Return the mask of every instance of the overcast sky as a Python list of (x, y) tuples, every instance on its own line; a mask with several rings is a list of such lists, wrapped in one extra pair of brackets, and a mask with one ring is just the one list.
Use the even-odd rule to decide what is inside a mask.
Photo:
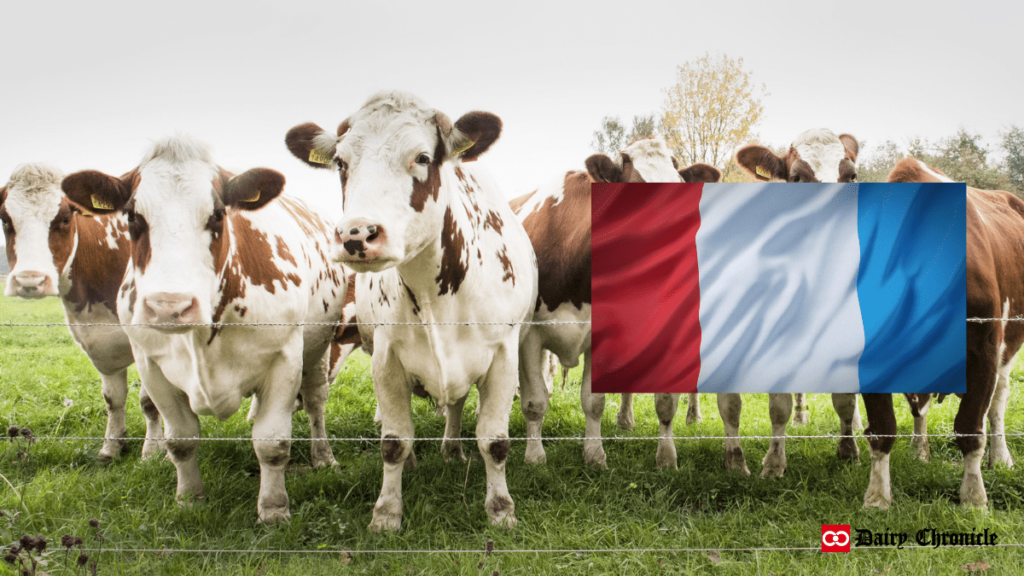
[(999, 132), (1012, 124), (1024, 125), (1024, 50), (1020, 41), (1024, 9), (1019, 2), (853, 2), (584, 2), (573, 7), (556, 1), (476, 2), (319, 2), (297, 9), (292, 2), (165, 2), (155, 5), (132, 2), (6, 2), (0, 12), (0, 183), (23, 161), (47, 161), (69, 172), (90, 167), (118, 175), (134, 167), (150, 141), (181, 130), (209, 143), (219, 164), (236, 172), (263, 165), (285, 173), (290, 191), (336, 212), (340, 206), (340, 186), (334, 174), (309, 169), (287, 153), (282, 140), (289, 127), (312, 120), (331, 130), (378, 89), (409, 89), (454, 119), (469, 110), (489, 110), (504, 119), (504, 135), (483, 159), (509, 198), (523, 194), (555, 174), (582, 166), (603, 115), (630, 116), (657, 110), (679, 64), (708, 52), (744, 58), (756, 81), (766, 83), (765, 120), (758, 129), (764, 141), (784, 145), (805, 128), (826, 127), (872, 143), (915, 135), (932, 138), (948, 135), (961, 126), (980, 132), (994, 149)]

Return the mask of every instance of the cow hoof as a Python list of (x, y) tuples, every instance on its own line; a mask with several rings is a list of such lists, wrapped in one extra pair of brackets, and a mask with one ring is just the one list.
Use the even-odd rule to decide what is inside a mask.
[(528, 464), (542, 464), (546, 463), (546, 453), (539, 441), (535, 442), (528, 442), (525, 453), (524, 462)]
[(98, 453), (97, 459), (100, 464), (106, 464), (119, 457), (124, 447), (123, 443), (116, 441), (109, 442), (106, 442)]
[(840, 460), (846, 460), (859, 464), (859, 448), (855, 440), (851, 437), (844, 437), (840, 439), (837, 451), (837, 455)]
[(201, 503), (205, 500), (205, 496), (202, 494), (188, 494), (184, 495), (176, 496), (176, 501), (179, 506), (186, 509), (189, 509)]
[(678, 469), (677, 460), (677, 454), (675, 449), (674, 442), (659, 442), (656, 454), (656, 465), (658, 469), (670, 468)]
[(617, 418), (617, 422), (620, 429), (630, 431), (634, 430), (635, 424), (634, 415), (632, 411), (626, 412), (620, 410)]
[(809, 421), (809, 411), (805, 410), (796, 410), (793, 415), (792, 424), (795, 426), (799, 426), (807, 424)]
[(687, 426), (699, 424), (703, 421), (702, 416), (700, 412), (696, 411), (688, 410), (687, 413), (685, 423)]
[(414, 470), (418, 468), (418, 462), (414, 453), (410, 451), (404, 463), (404, 470)]
[(336, 460), (332, 455), (330, 458), (324, 459), (319, 459), (313, 462), (313, 469), (327, 468), (340, 469), (340, 466)]
[(891, 504), (891, 496), (880, 493), (874, 493), (869, 491), (865, 496), (863, 508), (872, 508), (882, 510), (888, 510)]
[(275, 508), (270, 508), (259, 510), (259, 516), (258, 525), (271, 525), (290, 521), (290, 512), (288, 507), (273, 507)]
[(989, 467), (994, 468), (998, 465), (1005, 465), (1007, 469), (1012, 469), (1014, 465), (1014, 461), (1008, 451), (997, 452), (995, 451), (991, 451), (989, 457)]
[(377, 533), (384, 531), (400, 531), (401, 527), (401, 514), (391, 514), (380, 512), (375, 508), (371, 523), (367, 526), (370, 531)]
[(725, 455), (725, 469), (729, 472), (738, 472), (745, 476), (750, 476), (751, 474), (746, 463), (744, 454), (741, 448), (734, 448), (734, 449), (727, 451)]
[(467, 461), (461, 443), (456, 441), (451, 442), (446, 441), (442, 443), (442, 454), (445, 462), (451, 462), (452, 460)]
[(143, 445), (141, 455), (141, 459), (146, 460), (158, 455), (159, 454), (164, 451), (161, 441), (150, 440), (146, 440)]
[(926, 462), (930, 462), (930, 446), (928, 442), (921, 444), (916, 444), (914, 447), (917, 456), (921, 461)]
[(974, 507), (981, 508), (987, 508), (987, 496), (982, 479), (980, 475), (974, 475), (968, 476), (966, 474), (961, 487), (960, 495), (961, 505), (966, 508)]
[(782, 478), (786, 467), (786, 462), (785, 458), (776, 456), (769, 453), (762, 461), (763, 469), (760, 476), (762, 479), (773, 478)]
[(510, 497), (506, 496), (496, 496), (484, 504), (492, 525), (501, 526), (507, 530), (517, 525), (517, 520), (514, 514), (514, 504)]
[(598, 468), (607, 469), (606, 455), (602, 447), (600, 445), (595, 448), (588, 449), (584, 448), (584, 460), (586, 464)]

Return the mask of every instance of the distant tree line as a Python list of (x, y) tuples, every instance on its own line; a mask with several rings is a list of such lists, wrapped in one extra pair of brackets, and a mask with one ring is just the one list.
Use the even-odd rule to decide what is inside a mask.
[[(705, 162), (722, 169), (724, 182), (754, 181), (735, 163), (734, 154), (739, 145), (758, 141), (756, 130), (764, 115), (761, 97), (768, 95), (765, 85), (754, 84), (751, 71), (743, 71), (743, 60), (706, 55), (677, 67), (676, 83), (664, 90), (665, 99), (661, 110), (644, 115), (635, 115), (629, 123), (616, 116), (606, 116), (593, 136), (592, 147), (599, 152), (613, 155), (634, 141), (660, 131), (682, 165)], [(1007, 190), (1024, 197), (1024, 128), (1010, 125), (993, 149), (982, 143), (981, 135), (962, 128), (954, 135), (933, 141), (917, 137), (908, 138), (903, 146), (889, 139), (869, 148), (867, 141), (861, 142), (861, 157), (858, 162), (858, 180), (864, 182), (883, 182), (897, 160), (909, 155), (943, 171), (950, 178), (977, 188)], [(780, 154), (785, 154), (788, 146), (765, 145)]]

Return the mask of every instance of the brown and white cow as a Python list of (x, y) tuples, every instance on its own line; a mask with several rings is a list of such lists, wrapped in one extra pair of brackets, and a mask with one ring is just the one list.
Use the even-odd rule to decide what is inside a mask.
[[(855, 138), (848, 134), (836, 135), (828, 129), (811, 129), (800, 134), (791, 144), (785, 156), (780, 157), (762, 145), (746, 145), (736, 152), (736, 162), (759, 181), (802, 183), (829, 182), (844, 183), (855, 182), (857, 177), (856, 164), (859, 146)], [(793, 394), (769, 394), (769, 408), (773, 439), (763, 461), (762, 478), (783, 476), (786, 466), (785, 443), (786, 427), (793, 413)], [(726, 468), (750, 475), (738, 436), (742, 400), (739, 394), (718, 394), (717, 398), (726, 436), (736, 437), (725, 441)], [(861, 427), (856, 394), (831, 394), (833, 406), (840, 419), (841, 438), (837, 450), (838, 458), (858, 461), (859, 449), (852, 435), (854, 429)], [(808, 415), (805, 394), (796, 394), (797, 413), (793, 423), (807, 423)]]
[[(962, 453), (964, 474), (960, 494), (961, 505), (984, 507), (988, 504), (981, 471), (981, 462), (986, 448), (986, 414), (993, 433), (988, 462), (991, 467), (1000, 464), (1012, 467), (1014, 463), (1005, 439), (1005, 414), (1009, 396), (1010, 374), (1016, 354), (1024, 342), (1024, 323), (1004, 320), (1024, 314), (1024, 262), (1020, 257), (1019, 247), (1024, 244), (1024, 201), (1007, 192), (982, 190), (967, 186), (966, 195), (966, 317), (1000, 318), (1004, 321), (968, 323), (966, 338), (966, 387), (954, 423), (956, 442)], [(865, 394), (864, 399), (869, 425), (864, 433), (868, 435), (872, 458), (872, 467), (863, 507), (888, 508), (892, 501), (889, 456), (895, 437), (879, 438), (870, 435), (891, 435), (897, 433), (892, 394)], [(898, 161), (886, 179), (890, 182), (954, 182), (940, 171), (912, 157)], [(908, 395), (915, 418), (914, 433), (926, 433), (926, 416), (931, 394)], [(915, 446), (920, 457), (927, 459), (928, 450), (927, 437), (920, 437)]]
[[(545, 463), (546, 457), (540, 437), (549, 398), (543, 382), (544, 350), (552, 351), (567, 368), (577, 365), (581, 354), (585, 357), (581, 397), (586, 422), (583, 459), (590, 465), (608, 467), (601, 439), (601, 420), (605, 403), (604, 394), (591, 393), (591, 182), (715, 182), (721, 177), (720, 170), (705, 164), (696, 164), (681, 170), (663, 138), (658, 136), (634, 141), (613, 160), (604, 154), (596, 154), (586, 160), (587, 171), (572, 171), (536, 191), (513, 200), (511, 204), (530, 237), (539, 264), (539, 292), (534, 311), (534, 320), (576, 323), (534, 325), (520, 349), (521, 406), (526, 419), (528, 439), (525, 460), (529, 463)], [(677, 459), (671, 424), (678, 406), (678, 394), (657, 394), (655, 403), (660, 425), (660, 437), (655, 460), (659, 467), (676, 466)], [(632, 425), (631, 395), (624, 395), (618, 422), (623, 426), (624, 410), (628, 410), (628, 426)]]
[[(87, 215), (66, 199), (61, 189), (62, 171), (44, 164), (33, 163), (17, 166), (6, 186), (0, 189), (0, 216), (5, 234), (7, 258), (11, 268), (4, 295), (25, 298), (60, 297), (72, 337), (100, 373), (107, 414), (106, 439), (98, 454), (100, 462), (110, 461), (121, 453), (127, 433), (126, 423), (127, 369), (134, 361), (128, 336), (118, 326), (81, 326), (90, 323), (117, 324), (116, 298), (130, 258), (127, 221), (122, 215)], [(160, 415), (142, 384), (139, 397), (147, 429), (142, 455), (146, 457), (159, 453), (162, 430)]]
[[(410, 93), (392, 91), (375, 94), (331, 134), (311, 123), (294, 127), (285, 138), (290, 151), (312, 167), (339, 169), (345, 217), (337, 224), (332, 256), (357, 272), (356, 305), (359, 320), (376, 326), (360, 326), (363, 348), (372, 355), (372, 374), (382, 422), (383, 485), (369, 528), (375, 531), (400, 529), (402, 512), (401, 473), (408, 458), (413, 462), (411, 396), (415, 392), (432, 395), (439, 405), (449, 407), (445, 438), (460, 437), (462, 408), (473, 383), (480, 391), (476, 434), (488, 477), (485, 507), (491, 522), (508, 527), (515, 524), (514, 505), (505, 482), (505, 466), (510, 447), (507, 425), (518, 380), (517, 366), (520, 344), (528, 331), (520, 322), (530, 321), (537, 293), (537, 265), (529, 239), (493, 181), (479, 166), (464, 164), (482, 155), (500, 135), (501, 120), (486, 112), (469, 112), (453, 124), (448, 117)], [(446, 441), (441, 449), (449, 453), (462, 451), (456, 442)]]
[(279, 172), (258, 167), (235, 176), (215, 164), (205, 146), (188, 137), (176, 136), (156, 142), (137, 167), (120, 179), (90, 170), (65, 177), (62, 187), (70, 199), (87, 209), (105, 213), (121, 210), (128, 219), (132, 262), (117, 300), (119, 317), (129, 337), (140, 374), (165, 421), (168, 453), (177, 470), (177, 498), (202, 498), (204, 492), (198, 466), (199, 415), (212, 415), (223, 421), (237, 411), (244, 396), (253, 395), (257, 403), (252, 434), (261, 472), (257, 509), (260, 523), (274, 523), (291, 517), (283, 473), (289, 459), (293, 406), (299, 393), (311, 424), (313, 467), (337, 465), (327, 441), (324, 420), (329, 349), (342, 308), (346, 287), (343, 269), (329, 261), (330, 226), (297, 200), (283, 195), (284, 178)]

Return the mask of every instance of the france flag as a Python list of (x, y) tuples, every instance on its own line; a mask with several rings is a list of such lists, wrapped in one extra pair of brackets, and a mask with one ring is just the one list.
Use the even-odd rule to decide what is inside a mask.
[(757, 392), (964, 393), (966, 378), (966, 188), (964, 184), (768, 184), (593, 184), (592, 189), (592, 363), (594, 392)]

